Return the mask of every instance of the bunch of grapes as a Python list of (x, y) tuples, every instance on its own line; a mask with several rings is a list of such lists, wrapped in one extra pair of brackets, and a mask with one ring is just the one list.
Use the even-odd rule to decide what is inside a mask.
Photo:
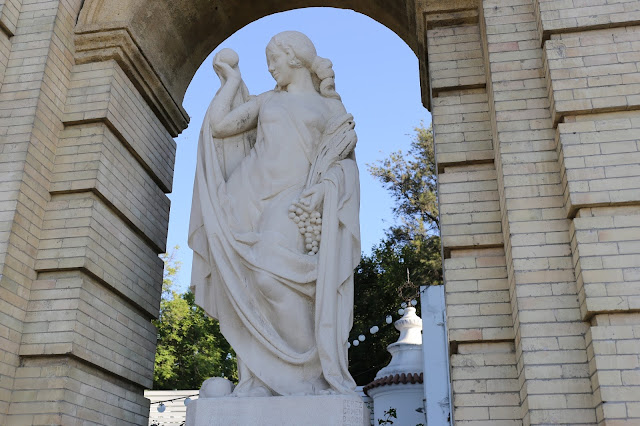
[(304, 236), (305, 242), (305, 247), (308, 251), (308, 255), (314, 255), (318, 253), (321, 239), (322, 218), (320, 212), (314, 211), (309, 214), (301, 208), (294, 205), (291, 205), (289, 209), (289, 218), (293, 220), (299, 228), (299, 232)]

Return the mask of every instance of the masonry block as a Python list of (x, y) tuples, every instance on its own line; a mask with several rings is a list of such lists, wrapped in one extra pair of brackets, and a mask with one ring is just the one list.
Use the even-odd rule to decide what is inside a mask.
[(494, 247), (502, 245), (503, 240), (498, 199), (498, 184), (496, 178), (496, 172), (492, 163), (457, 167), (449, 167), (439, 174), (440, 213), (446, 215), (441, 227), (441, 237), (445, 250), (460, 248), (483, 247)]
[(458, 353), (451, 356), (451, 376), (454, 395), (453, 405), (456, 424), (475, 426), (483, 425), (516, 426), (522, 425), (520, 413), (520, 399), (517, 369), (513, 343), (505, 342), (488, 343), (467, 343), (458, 345)]
[(625, 27), (563, 35), (545, 42), (544, 50), (545, 58), (545, 69), (551, 105), (552, 118), (556, 123), (564, 116), (571, 115), (630, 110), (640, 108), (640, 31), (640, 26)]
[(125, 143), (131, 152), (165, 192), (171, 192), (176, 145), (174, 141), (139, 93), (124, 73), (115, 60), (78, 65), (74, 67), (63, 119), (66, 126), (98, 121), (104, 122)]
[(637, 24), (640, 20), (640, 6), (637, 1), (633, 0), (599, 1), (589, 0), (535, 0), (539, 25), (540, 36), (545, 39), (549, 38), (552, 34), (574, 32), (578, 30), (595, 29), (606, 27), (620, 27)]
[(624, 205), (632, 203), (640, 203), (640, 112), (633, 111), (607, 114), (596, 116), (590, 115), (565, 118), (565, 122), (557, 125), (557, 144), (562, 170), (565, 202), (568, 216), (573, 217), (578, 209), (586, 207)]
[(444, 92), (432, 102), (432, 119), (434, 134), (438, 136), (434, 139), (439, 172), (446, 167), (464, 164), (483, 163), (492, 162), (494, 157), (492, 142), (491, 124), (489, 119), (488, 98), (485, 89), (468, 89), (470, 90)]
[(163, 264), (156, 251), (142, 238), (126, 226), (120, 218), (95, 195), (91, 193), (80, 193), (76, 194), (61, 194), (53, 197), (46, 212), (43, 227), (43, 234), (38, 253), (35, 267), (39, 272), (75, 269), (80, 269), (87, 272), (124, 296), (127, 300), (152, 317), (157, 317), (159, 309)]
[(596, 208), (592, 209), (581, 209), (573, 221), (571, 230), (573, 258), (576, 274), (581, 313), (583, 318), (588, 319), (594, 314), (633, 311), (640, 310), (640, 233), (640, 209), (636, 207), (613, 209)]
[(500, 340), (514, 340), (513, 322), (504, 252), (502, 248), (493, 249), (459, 250), (451, 250), (451, 257), (444, 260), (445, 276), (445, 288), (446, 296), (449, 338), (452, 343)]
[(51, 194), (75, 192), (93, 191), (106, 201), (126, 219), (137, 232), (149, 241), (158, 252), (165, 252), (170, 201), (162, 190), (122, 142), (104, 122), (69, 126), (62, 134), (57, 151), (51, 187)]
[(120, 295), (81, 271), (41, 273), (40, 278), (33, 283), (31, 297), (28, 307), (20, 350), (20, 355), (24, 357), (65, 355), (70, 354), (86, 362), (147, 389), (152, 387), (155, 355), (156, 331), (150, 320), (149, 315), (129, 303)]

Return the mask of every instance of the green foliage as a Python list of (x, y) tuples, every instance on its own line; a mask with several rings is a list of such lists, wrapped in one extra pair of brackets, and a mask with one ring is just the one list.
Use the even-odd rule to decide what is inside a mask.
[(383, 412), (385, 413), (383, 413), (385, 417), (384, 419), (378, 419), (378, 424), (381, 425), (393, 424), (394, 423), (392, 419), (397, 419), (397, 413), (395, 408), (388, 408), (390, 409)]
[(154, 389), (199, 389), (203, 381), (210, 377), (223, 376), (235, 381), (237, 377), (235, 354), (220, 332), (218, 321), (209, 317), (195, 302), (194, 294), (189, 291), (181, 295), (173, 289), (175, 277), (180, 268), (180, 263), (174, 260), (174, 254), (165, 254), (161, 256), (165, 263), (162, 298), (159, 319), (153, 322), (158, 331), (158, 343), (155, 360)]
[(369, 166), (369, 172), (380, 181), (393, 197), (396, 204), (393, 210), (394, 214), (400, 219), (402, 224), (396, 228), (392, 228), (391, 232), (397, 235), (404, 234), (404, 238), (413, 239), (417, 236), (437, 231), (439, 227), (439, 216), (437, 200), (437, 177), (432, 128), (426, 128), (422, 125), (414, 129), (416, 133), (411, 142), (411, 146), (406, 155), (399, 151), (392, 153), (388, 158)]
[[(442, 284), (442, 263), (438, 225), (436, 168), (433, 153), (433, 141), (431, 129), (418, 127), (411, 148), (406, 156), (400, 152), (395, 152), (387, 159), (370, 168), (371, 173), (379, 179), (392, 194), (396, 202), (394, 212), (401, 224), (388, 229), (385, 237), (373, 250), (370, 256), (364, 256), (355, 271), (355, 297), (354, 324), (350, 341), (357, 339), (358, 334), (365, 334), (365, 341), (349, 350), (350, 370), (358, 385), (365, 385), (371, 382), (378, 371), (389, 363), (391, 356), (385, 348), (398, 339), (398, 333), (393, 326), (385, 323), (385, 315), (392, 314), (397, 320), (400, 304), (414, 299), (419, 300), (419, 286)], [(381, 328), (374, 336), (368, 331), (372, 325), (377, 325)], [(411, 275), (407, 281), (407, 270)]]

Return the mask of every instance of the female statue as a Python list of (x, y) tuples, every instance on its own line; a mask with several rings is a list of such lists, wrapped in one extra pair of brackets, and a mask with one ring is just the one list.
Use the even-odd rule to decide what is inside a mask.
[(313, 43), (303, 33), (287, 31), (273, 37), (266, 48), (268, 68), (277, 84), (275, 89), (255, 97), (249, 95), (240, 75), (236, 53), (226, 48), (214, 57), (214, 68), (221, 80), (221, 87), (207, 111), (200, 136), (188, 245), (194, 250), (192, 282), (198, 304), (220, 322), (221, 331), (237, 353), (239, 382), (232, 394), (239, 396), (354, 394), (355, 383), (347, 370), (347, 342), (353, 315), (353, 271), (360, 259), (358, 171), (353, 151), (356, 141), (353, 119), (346, 111), (335, 88), (331, 61), (318, 57)]

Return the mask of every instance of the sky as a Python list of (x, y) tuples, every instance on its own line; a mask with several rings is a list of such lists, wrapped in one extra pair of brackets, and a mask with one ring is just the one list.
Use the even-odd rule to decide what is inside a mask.
[(384, 230), (394, 223), (392, 211), (393, 201), (386, 190), (368, 173), (367, 165), (385, 158), (396, 150), (407, 151), (415, 129), (422, 121), (427, 127), (431, 120), (430, 114), (422, 105), (420, 97), (418, 59), (407, 44), (388, 28), (366, 16), (352, 11), (330, 8), (306, 8), (270, 15), (245, 26), (219, 45), (203, 63), (195, 75), (185, 95), (183, 106), (191, 118), (189, 126), (176, 140), (177, 149), (173, 191), (169, 196), (171, 204), (167, 250), (179, 245), (175, 258), (183, 264), (175, 280), (179, 292), (186, 291), (190, 281), (192, 253), (187, 244), (188, 230), (198, 138), (205, 112), (220, 83), (212, 68), (213, 55), (223, 48), (230, 48), (238, 52), (242, 76), (251, 94), (256, 95), (272, 89), (276, 84), (267, 70), (265, 48), (272, 36), (282, 31), (295, 30), (303, 32), (314, 42), (318, 55), (330, 59), (334, 65), (336, 88), (348, 112), (354, 116), (358, 138), (356, 153), (360, 174), (361, 195), (360, 216), (362, 250), (366, 255), (384, 236)]

